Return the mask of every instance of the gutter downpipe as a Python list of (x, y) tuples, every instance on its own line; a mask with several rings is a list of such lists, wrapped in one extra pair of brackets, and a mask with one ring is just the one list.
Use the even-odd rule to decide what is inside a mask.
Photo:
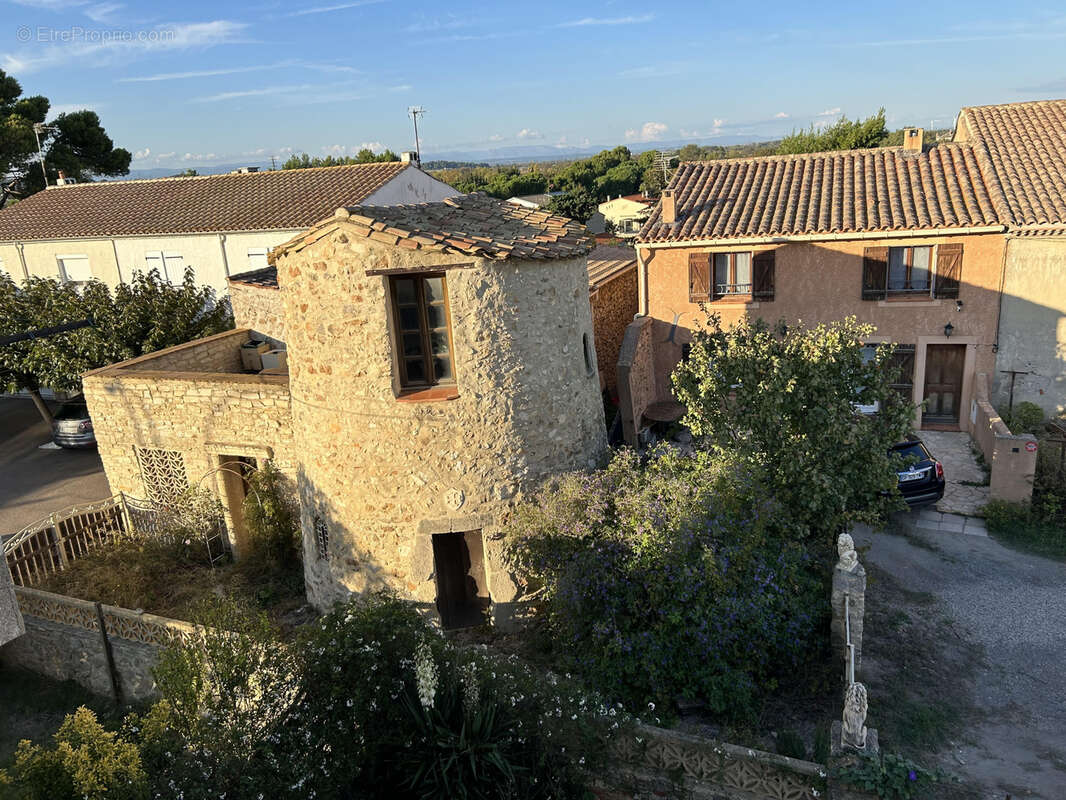
[(115, 265), (119, 284), (124, 283), (119, 258), (117, 251), (117, 245), (114, 237), (110, 237), (110, 243), (111, 241), (115, 261)]
[(638, 311), (641, 316), (647, 316), (649, 312), (648, 291), (648, 270), (647, 265), (643, 256), (643, 251), (641, 246), (637, 245), (636, 249), (638, 269)]
[(994, 354), (998, 354), (1002, 316), (1002, 307), (1007, 265), (1007, 258), (1009, 246), (1013, 238), (1009, 234), (1004, 237), (1004, 248), (1001, 266), (1001, 270), (997, 303), (997, 322), (995, 338), (992, 349)]
[(230, 276), (230, 272), (225, 248), (226, 234), (224, 233), (218, 233), (218, 241), (220, 248), (225, 277), (228, 279)]
[(24, 280), (28, 281), (30, 277), (24, 253), (24, 243), (20, 241), (14, 243), (19, 256), (20, 262), (24, 277)]

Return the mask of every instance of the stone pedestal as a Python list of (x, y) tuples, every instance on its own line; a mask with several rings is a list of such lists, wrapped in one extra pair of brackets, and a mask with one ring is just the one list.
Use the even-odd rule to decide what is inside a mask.
[(19, 608), (12, 578), (5, 558), (0, 563), (0, 646), (1, 646), (25, 633), (25, 625)]
[(861, 789), (840, 782), (833, 777), (837, 770), (850, 766), (858, 762), (863, 754), (875, 757), (879, 755), (878, 735), (876, 729), (868, 729), (865, 749), (861, 751), (842, 744), (842, 722), (838, 720), (831, 725), (831, 747), (828, 765), (828, 795), (831, 800), (876, 800), (876, 795), (866, 792)]
[(834, 655), (840, 658), (844, 666), (845, 683), (849, 680), (847, 641), (845, 621), (845, 595), (849, 596), (847, 604), (850, 619), (851, 641), (854, 647), (856, 681), (858, 677), (861, 661), (866, 575), (864, 568), (860, 563), (856, 563), (850, 570), (844, 569), (838, 564), (833, 573), (831, 599), (832, 612), (831, 633), (831, 642)]

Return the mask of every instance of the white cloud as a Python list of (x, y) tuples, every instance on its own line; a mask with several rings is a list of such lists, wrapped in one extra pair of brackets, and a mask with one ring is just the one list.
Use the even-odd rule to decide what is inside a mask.
[(502, 141), (504, 137), (499, 134), (494, 134), (489, 137), (489, 141), (493, 142), (497, 142)]
[(678, 64), (663, 64), (661, 65), (653, 65), (624, 69), (617, 73), (618, 77), (634, 79), (649, 78), (659, 78), (675, 76), (681, 74), (685, 69), (684, 65)]
[(151, 154), (150, 148), (145, 148), (137, 151), (133, 154), (132, 159), (136, 161), (146, 160)]
[(347, 151), (347, 147), (345, 145), (336, 144), (328, 146), (324, 146), (320, 149), (325, 155), (329, 156), (340, 157), (345, 155)]
[(52, 120), (60, 114), (67, 114), (84, 110), (99, 110), (104, 104), (89, 102), (82, 103), (63, 103), (51, 105), (48, 114), (48, 119)]
[(470, 19), (463, 19), (451, 18), (447, 20), (432, 19), (434, 20), (425, 20), (407, 25), (403, 30), (408, 33), (419, 33), (434, 32), (442, 30), (451, 30), (468, 27), (474, 25), (474, 20)]
[(362, 142), (356, 150), (368, 149), (376, 153), (382, 153), (386, 148), (380, 141), (374, 141), (370, 142)]
[(173, 151), (164, 153), (160, 153), (155, 156), (157, 161), (169, 159), (173, 158), (177, 153)]
[(333, 12), (386, 2), (383, 0), (356, 0), (356, 1), (325, 6), (321, 6), (302, 9), (284, 14), (285, 17), (295, 17), (318, 14)]
[(81, 6), (86, 4), (87, 0), (10, 0), (15, 4), (28, 7), (54, 11)]
[(789, 118), (790, 115), (787, 113), (782, 111), (775, 114), (774, 117), (776, 119), (784, 119)]
[(719, 129), (725, 124), (726, 120), (721, 118), (717, 118), (713, 120), (713, 128)]
[(516, 135), (516, 138), (521, 139), (538, 139), (542, 138), (542, 134), (535, 130), (526, 128), (522, 128)]
[(401, 84), (388, 87), (387, 91), (392, 92), (400, 92), (409, 91), (414, 87), (410, 84)]
[(102, 37), (98, 40), (71, 42), (59, 41), (37, 49), (20, 53), (4, 53), (0, 58), (0, 68), (22, 75), (41, 70), (82, 62), (93, 66), (131, 59), (148, 54), (163, 52), (176, 52), (251, 41), (244, 36), (248, 24), (227, 20), (215, 20), (210, 22), (163, 24), (147, 30), (132, 32), (129, 37)]
[(85, 15), (91, 20), (98, 23), (113, 24), (121, 20), (121, 16), (114, 13), (125, 7), (120, 3), (104, 2), (92, 6), (85, 10)]
[(200, 161), (207, 161), (216, 159), (217, 157), (215, 153), (211, 153), (195, 154), (188, 152), (181, 157), (181, 161), (185, 162)]
[(824, 110), (815, 116), (822, 117), (835, 117), (841, 113), (841, 107), (835, 107)]
[(152, 82), (187, 79), (192, 78), (220, 76), (253, 72), (274, 69), (286, 66), (292, 66), (291, 62), (277, 62), (279, 63), (247, 66), (243, 67), (224, 68), (155, 74), (151, 75), (119, 78), (117, 82), (125, 83)]
[(668, 126), (660, 122), (646, 122), (639, 130), (633, 129), (626, 130), (625, 137), (628, 140), (645, 142), (658, 139), (668, 130)]
[(316, 87), (312, 85), (304, 84), (302, 85), (274, 86), (255, 89), (235, 90), (194, 98), (191, 102), (205, 103), (226, 101), (249, 97), (253, 97), (302, 92)]
[(609, 18), (603, 18), (587, 17), (575, 20), (559, 23), (556, 27), (568, 28), (573, 27), (604, 26), (611, 26), (648, 23), (655, 19), (655, 14), (645, 14), (637, 16), (629, 16)]

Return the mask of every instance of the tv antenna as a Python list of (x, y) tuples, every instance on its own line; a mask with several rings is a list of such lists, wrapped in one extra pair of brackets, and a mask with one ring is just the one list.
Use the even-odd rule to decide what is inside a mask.
[(663, 186), (669, 185), (669, 176), (670, 162), (678, 155), (677, 151), (669, 151), (659, 150), (655, 159), (655, 165), (661, 168), (663, 175)]
[(416, 152), (416, 157), (421, 164), (419, 133), (418, 132), (418, 120), (419, 116), (424, 115), (427, 111), (421, 106), (409, 106), (408, 113), (413, 120)]
[(45, 186), (48, 187), (48, 179), (47, 175), (44, 155), (42, 150), (41, 139), (41, 135), (46, 132), (54, 132), (59, 129), (54, 126), (49, 126), (42, 123), (34, 123), (33, 128), (37, 145), (38, 154)]

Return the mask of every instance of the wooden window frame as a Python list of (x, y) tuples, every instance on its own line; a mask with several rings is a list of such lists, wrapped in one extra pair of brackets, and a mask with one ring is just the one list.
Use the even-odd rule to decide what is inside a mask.
[[(727, 253), (710, 253), (710, 293), (713, 300), (738, 298), (747, 299), (752, 297), (754, 274), (754, 251), (732, 251)], [(716, 279), (715, 258), (725, 255), (729, 257), (729, 282), (721, 285), (734, 287), (741, 286), (747, 286), (747, 291), (720, 292), (718, 283)], [(745, 284), (738, 284), (736, 278), (736, 257), (741, 254), (747, 254), (749, 258), (749, 282)]]
[[(937, 245), (889, 245), (886, 263), (885, 290), (885, 297), (932, 297), (933, 289), (935, 285), (936, 259), (936, 253)], [(911, 288), (895, 289), (890, 287), (891, 278), (892, 250), (904, 250), (905, 286), (911, 283), (912, 275), (914, 250), (918, 248), (929, 248), (929, 261), (926, 269), (927, 285), (925, 289), (915, 289)]]
[[(388, 276), (390, 304), (394, 319), (394, 332), (399, 374), (400, 395), (431, 392), (439, 387), (454, 387), (456, 383), (456, 365), (450, 306), (450, 292), (445, 272), (396, 273)], [(420, 333), (422, 342), (422, 356), (425, 373), (429, 379), (425, 382), (412, 382), (407, 374), (407, 360), (403, 348), (404, 333), (400, 317), (400, 308), (397, 295), (397, 283), (401, 280), (415, 280)], [(448, 358), (451, 364), (452, 378), (447, 380), (437, 380), (433, 364), (431, 334), (425, 297), (425, 280), (440, 277), (444, 293), (445, 324), (448, 343)], [(439, 399), (449, 399), (455, 394), (445, 391)]]

